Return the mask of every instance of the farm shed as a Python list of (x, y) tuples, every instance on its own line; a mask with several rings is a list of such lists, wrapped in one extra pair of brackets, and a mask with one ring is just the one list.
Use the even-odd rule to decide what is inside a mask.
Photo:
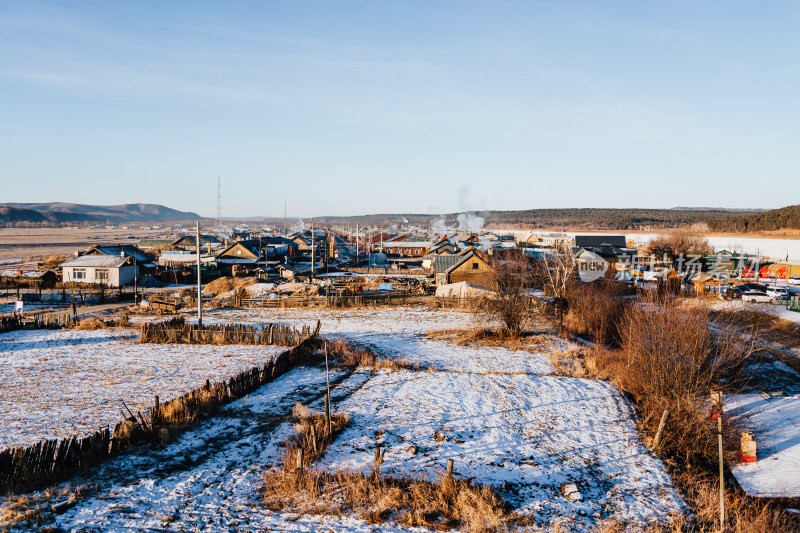
[(133, 283), (136, 276), (137, 266), (135, 266), (133, 258), (120, 255), (115, 256), (95, 255), (86, 255), (70, 258), (61, 264), (64, 283), (101, 284), (108, 287), (119, 287)]
[(484, 254), (475, 250), (469, 250), (463, 255), (439, 255), (435, 257), (434, 264), (435, 277), (437, 285), (444, 285), (466, 281), (479, 284), (484, 281), (489, 273), (493, 272), (493, 268), (489, 265), (488, 257)]
[(26, 271), (16, 270), (5, 270), (0, 273), (0, 280), (3, 286), (9, 286), (33, 288), (41, 290), (54, 287), (57, 281), (57, 275), (53, 272), (49, 270), (30, 270)]

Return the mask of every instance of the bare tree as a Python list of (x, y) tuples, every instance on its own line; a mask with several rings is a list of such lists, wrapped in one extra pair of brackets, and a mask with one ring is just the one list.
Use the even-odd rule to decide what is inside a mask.
[(552, 253), (544, 255), (541, 264), (541, 276), (544, 282), (545, 291), (551, 296), (555, 298), (555, 304), (559, 319), (559, 335), (564, 336), (564, 317), (570, 288), (575, 281), (576, 269), (576, 262), (574, 254), (570, 245), (565, 243), (558, 243), (553, 246)]
[(713, 248), (710, 244), (707, 238), (690, 228), (681, 228), (672, 231), (665, 235), (658, 236), (651, 240), (649, 247), (652, 253), (659, 257), (665, 256), (674, 259), (681, 257), (687, 258), (693, 255), (701, 255), (713, 252)]
[(487, 283), (494, 291), (491, 296), (483, 298), (479, 307), (480, 312), (502, 323), (504, 332), (511, 337), (518, 337), (523, 331), (525, 325), (534, 313), (535, 308), (530, 292), (536, 285), (538, 280), (535, 261), (519, 250), (510, 250), (496, 256), (493, 265), (493, 270), (488, 276)]

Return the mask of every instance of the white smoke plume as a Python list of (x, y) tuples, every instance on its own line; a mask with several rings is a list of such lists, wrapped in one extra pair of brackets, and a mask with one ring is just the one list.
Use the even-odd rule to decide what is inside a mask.
[(479, 234), (485, 222), (484, 218), (475, 215), (471, 213), (460, 213), (457, 218), (459, 229), (468, 229), (475, 234)]
[(293, 233), (301, 232), (305, 230), (306, 226), (303, 220), (304, 219), (297, 219), (297, 222), (290, 227), (290, 232)]
[(409, 222), (407, 218), (403, 217), (399, 217), (397, 220), (402, 223), (404, 224), (408, 224)]
[(438, 235), (445, 234), (447, 231), (446, 222), (446, 218), (443, 214), (441, 217), (432, 221), (431, 226), (432, 231)]

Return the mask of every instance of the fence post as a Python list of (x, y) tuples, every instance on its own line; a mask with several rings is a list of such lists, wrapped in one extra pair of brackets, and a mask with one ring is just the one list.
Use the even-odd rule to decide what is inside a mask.
[(719, 459), (719, 475), (720, 491), (719, 495), (720, 501), (720, 531), (724, 531), (725, 527), (725, 512), (724, 489), (724, 474), (723, 461), (724, 461), (723, 450), (722, 415), (717, 419), (718, 425), (718, 437)]
[(452, 481), (453, 477), (453, 472), (454, 460), (452, 459), (448, 459), (445, 480), (449, 482)]
[(666, 421), (668, 414), (668, 410), (664, 410), (653, 442), (653, 450), (656, 450), (660, 441), (661, 436), (665, 426)]

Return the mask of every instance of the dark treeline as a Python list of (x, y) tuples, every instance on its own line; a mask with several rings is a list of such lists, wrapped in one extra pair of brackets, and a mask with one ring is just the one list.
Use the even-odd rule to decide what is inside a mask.
[(794, 205), (761, 213), (757, 213), (746, 215), (730, 216), (709, 221), (708, 224), (710, 228), (715, 231), (734, 232), (748, 232), (767, 231), (785, 229), (800, 229), (800, 205)]
[(543, 228), (586, 228), (622, 230), (676, 227), (706, 222), (731, 215), (728, 211), (717, 210), (640, 209), (590, 208), (592, 209), (564, 208), (562, 209), (541, 209), (518, 211), (505, 211), (487, 212), (484, 216), (488, 222), (499, 225), (508, 224), (525, 224)]
[[(511, 226), (523, 228), (576, 229), (574, 228), (619, 230), (665, 228), (677, 227), (706, 222), (731, 216), (731, 212), (723, 209), (636, 209), (611, 208), (555, 208), (512, 211), (474, 211), (478, 215), (483, 217), (489, 226)], [(427, 225), (445, 215), (447, 225), (455, 225), (458, 212), (444, 215), (402, 214), (381, 214), (345, 217), (318, 217), (314, 219), (320, 222), (332, 224), (353, 224), (358, 223), (369, 226), (374, 225), (389, 227), (396, 225), (401, 227), (405, 224)]]

